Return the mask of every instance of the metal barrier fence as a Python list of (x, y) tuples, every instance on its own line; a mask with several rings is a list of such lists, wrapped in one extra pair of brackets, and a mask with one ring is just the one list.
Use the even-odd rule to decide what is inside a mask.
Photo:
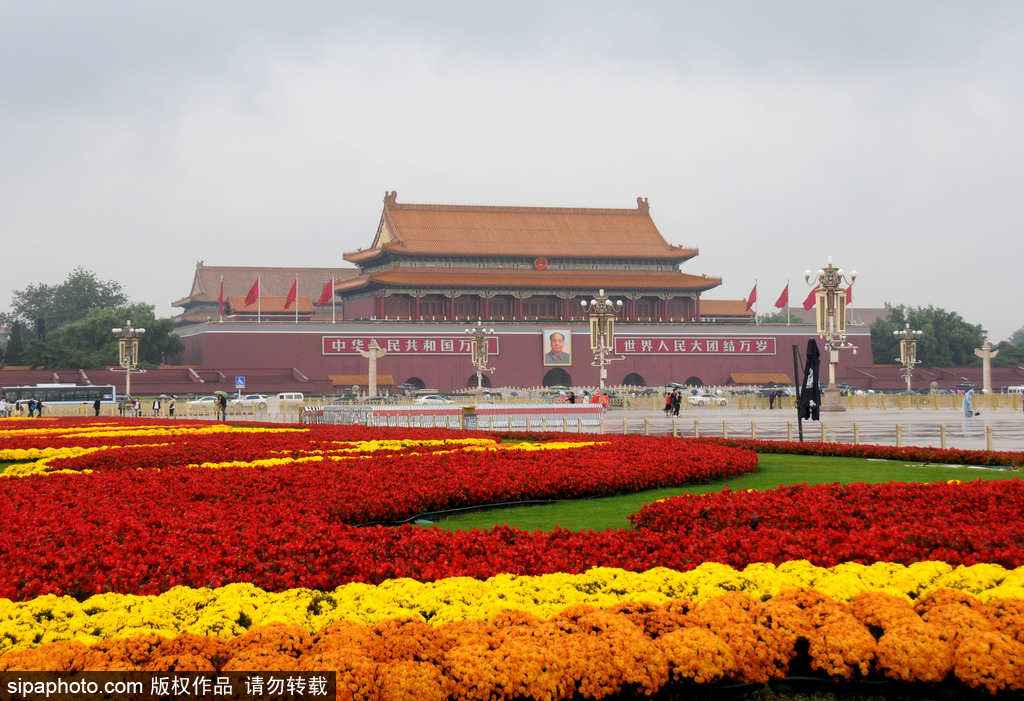
[(430, 428), (445, 428), (475, 430), (565, 432), (603, 432), (603, 410), (599, 405), (529, 404), (489, 404), (463, 407), (445, 405), (409, 406), (397, 405), (384, 407), (346, 406), (308, 407), (303, 418), (308, 422), (353, 425)]

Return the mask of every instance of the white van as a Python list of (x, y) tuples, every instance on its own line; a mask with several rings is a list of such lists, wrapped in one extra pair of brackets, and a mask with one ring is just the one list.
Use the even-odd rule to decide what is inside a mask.
[(1024, 385), (1019, 385), (1015, 386), (1010, 386), (1006, 387), (1006, 392), (1009, 393), (1020, 394), (1024, 394)]
[(284, 392), (277, 395), (278, 400), (284, 402), (304, 402), (304, 397), (303, 393), (299, 392)]

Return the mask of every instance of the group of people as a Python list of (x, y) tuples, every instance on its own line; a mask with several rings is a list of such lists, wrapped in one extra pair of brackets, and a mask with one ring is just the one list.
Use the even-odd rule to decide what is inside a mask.
[(679, 416), (682, 399), (682, 393), (680, 389), (676, 388), (671, 393), (666, 395), (666, 400), (664, 408), (664, 412), (666, 416)]
[(0, 417), (4, 417), (23, 416), (26, 409), (29, 417), (42, 417), (44, 406), (43, 400), (32, 396), (29, 400), (25, 401), (19, 399), (12, 403), (0, 396)]
[[(117, 402), (118, 414), (125, 417), (127, 411), (129, 416), (141, 416), (141, 402), (136, 398), (134, 398), (130, 397), (119, 397)], [(167, 402), (168, 417), (174, 418), (176, 406), (176, 395), (171, 395)], [(162, 407), (161, 397), (154, 398), (152, 406), (152, 416), (156, 417), (160, 415)], [(101, 401), (98, 397), (94, 403), (94, 407), (97, 417), (99, 414)]]
[(580, 396), (577, 396), (574, 391), (570, 390), (567, 394), (563, 393), (556, 401), (572, 404), (583, 404), (587, 403), (596, 404), (601, 404), (606, 411), (609, 406), (609, 399), (608, 395), (600, 392), (596, 392), (592, 394), (585, 392)]

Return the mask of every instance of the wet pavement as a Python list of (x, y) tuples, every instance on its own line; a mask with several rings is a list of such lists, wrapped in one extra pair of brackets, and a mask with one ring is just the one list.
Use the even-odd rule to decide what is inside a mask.
[(1007, 409), (982, 410), (979, 415), (966, 418), (960, 410), (921, 408), (899, 409), (859, 408), (838, 412), (821, 412), (819, 421), (799, 421), (795, 409), (747, 409), (728, 407), (701, 407), (682, 409), (678, 418), (667, 418), (662, 411), (641, 409), (611, 410), (605, 414), (605, 432), (649, 433), (653, 435), (710, 436), (767, 440), (799, 440), (801, 424), (804, 440), (885, 445), (911, 445), (971, 449), (991, 449), (1005, 451), (1024, 451), (1024, 412)]

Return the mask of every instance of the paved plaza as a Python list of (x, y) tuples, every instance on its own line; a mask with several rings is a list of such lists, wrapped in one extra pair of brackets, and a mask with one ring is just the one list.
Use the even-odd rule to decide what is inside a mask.
[[(909, 445), (943, 447), (967, 449), (991, 449), (1005, 451), (1024, 451), (1024, 412), (1007, 408), (980, 411), (978, 416), (965, 419), (961, 411), (950, 409), (869, 409), (857, 408), (839, 412), (822, 412), (820, 421), (802, 421), (804, 440), (887, 445)], [(746, 409), (727, 406), (711, 408), (704, 407), (683, 409), (677, 419), (667, 418), (661, 410), (636, 409), (608, 411), (605, 416), (605, 432), (622, 432), (624, 427), (629, 433), (672, 434), (687, 436), (727, 436), (731, 438), (755, 438), (763, 440), (799, 440), (799, 422), (795, 409)]]

